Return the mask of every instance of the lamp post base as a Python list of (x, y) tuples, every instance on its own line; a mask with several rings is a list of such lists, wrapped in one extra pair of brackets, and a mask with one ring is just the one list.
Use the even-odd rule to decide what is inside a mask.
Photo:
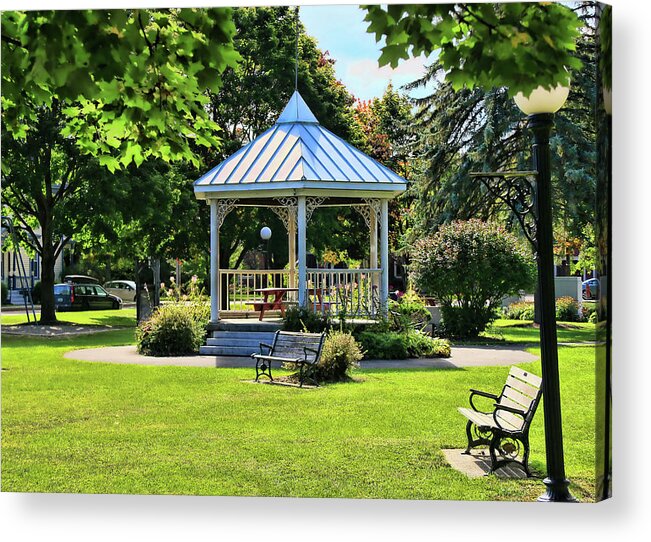
[(577, 503), (578, 501), (575, 497), (571, 495), (568, 488), (569, 484), (569, 480), (565, 479), (560, 481), (553, 481), (549, 478), (545, 478), (543, 482), (547, 488), (546, 492), (537, 499), (538, 502), (560, 502)]

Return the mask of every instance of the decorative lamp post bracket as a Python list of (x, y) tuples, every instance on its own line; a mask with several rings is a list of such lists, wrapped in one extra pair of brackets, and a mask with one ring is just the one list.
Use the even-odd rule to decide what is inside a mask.
[(505, 203), (514, 214), (521, 225), (524, 234), (533, 247), (537, 255), (538, 250), (537, 233), (538, 218), (536, 200), (536, 185), (537, 171), (514, 171), (512, 172), (471, 172), (469, 176), (479, 179), (489, 192), (493, 194), (496, 198)]

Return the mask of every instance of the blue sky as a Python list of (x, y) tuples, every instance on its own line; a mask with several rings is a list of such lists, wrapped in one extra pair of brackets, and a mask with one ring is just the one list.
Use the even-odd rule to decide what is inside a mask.
[(300, 9), (300, 18), (306, 28), (307, 33), (317, 39), (320, 49), (329, 51), (331, 57), (336, 60), (335, 68), (337, 76), (354, 96), (365, 100), (381, 96), (390, 81), (397, 88), (420, 77), (424, 72), (425, 59), (421, 57), (402, 61), (394, 71), (388, 65), (380, 69), (377, 62), (380, 55), (381, 43), (376, 43), (374, 35), (366, 32), (368, 24), (363, 20), (366, 13), (356, 5), (303, 5)]

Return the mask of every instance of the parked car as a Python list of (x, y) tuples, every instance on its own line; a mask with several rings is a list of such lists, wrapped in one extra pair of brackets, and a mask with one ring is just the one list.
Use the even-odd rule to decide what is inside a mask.
[(600, 292), (600, 284), (598, 279), (594, 278), (587, 280), (582, 283), (582, 296), (584, 300), (595, 300), (599, 298)]
[(99, 280), (93, 277), (84, 275), (66, 275), (62, 281), (66, 283), (85, 284), (100, 284)]
[(105, 283), (103, 286), (109, 293), (121, 298), (124, 301), (135, 301), (136, 293), (136, 284), (134, 281), (126, 280), (116, 280)]
[(54, 285), (55, 305), (56, 311), (78, 310), (120, 309), (122, 305), (122, 299), (109, 293), (101, 286), (97, 284), (83, 284), (66, 283)]

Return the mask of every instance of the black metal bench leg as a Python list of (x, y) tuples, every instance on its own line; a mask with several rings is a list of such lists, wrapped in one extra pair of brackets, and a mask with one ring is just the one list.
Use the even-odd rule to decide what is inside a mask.
[(489, 446), (489, 451), (491, 459), (491, 466), (490, 471), (492, 474), (495, 470), (501, 466), (501, 462), (498, 462), (496, 454), (496, 449), (501, 439), (501, 437), (496, 434), (494, 434)]
[(470, 454), (471, 449), (473, 446), (472, 431), (472, 427), (473, 423), (469, 419), (466, 426), (466, 432), (468, 443), (466, 450), (462, 453), (466, 454)]
[(260, 376), (268, 376), (269, 380), (273, 381), (272, 373), (271, 362), (266, 360), (256, 359), (256, 377), (255, 381), (258, 382)]
[(522, 442), (524, 449), (522, 465), (527, 476), (528, 477), (533, 477), (529, 469), (528, 462), (530, 451), (528, 436), (523, 437), (519, 440)]

